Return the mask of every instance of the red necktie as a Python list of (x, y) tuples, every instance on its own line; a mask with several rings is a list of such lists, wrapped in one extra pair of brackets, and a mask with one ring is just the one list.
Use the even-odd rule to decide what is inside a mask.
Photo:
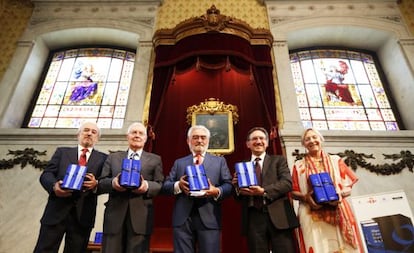
[[(258, 185), (261, 186), (262, 184), (262, 174), (260, 162), (258, 162), (262, 159), (258, 157), (255, 160), (255, 165), (254, 163), (256, 177), (257, 179)], [(255, 196), (254, 199), (254, 207), (258, 209), (261, 209), (263, 206), (263, 198), (260, 196)]]
[(202, 156), (199, 154), (197, 154), (195, 160), (195, 164), (198, 165), (202, 163)]
[(82, 152), (79, 159), (79, 165), (84, 166), (86, 166), (87, 161), (86, 156), (86, 154), (89, 150), (87, 148), (83, 148), (82, 151)]

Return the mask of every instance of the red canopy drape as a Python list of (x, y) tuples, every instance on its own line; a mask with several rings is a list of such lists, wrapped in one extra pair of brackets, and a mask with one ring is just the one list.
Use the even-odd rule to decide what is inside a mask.
[[(186, 143), (186, 132), (189, 127), (186, 121), (186, 111), (187, 107), (198, 104), (209, 98), (216, 98), (227, 104), (232, 104), (238, 106), (239, 121), (234, 127), (234, 135), (235, 151), (231, 154), (225, 156), (232, 174), (236, 162), (250, 158), (250, 153), (245, 144), (246, 136), (249, 129), (255, 126), (262, 126), (277, 134), (277, 127), (274, 86), (272, 72), (271, 49), (268, 45), (252, 45), (245, 39), (228, 34), (214, 33), (205, 33), (184, 38), (174, 45), (160, 45), (155, 48), (156, 55), (148, 122), (150, 128), (155, 134), (155, 139), (147, 141), (147, 149), (162, 156), (165, 175), (168, 175), (174, 160), (189, 153), (188, 147)], [(223, 252), (246, 252), (246, 247), (244, 240), (240, 235), (240, 206), (232, 199), (226, 199), (223, 204), (223, 219), (222, 248)], [(155, 227), (166, 227), (171, 226), (171, 214), (174, 198), (165, 196), (160, 196), (155, 199)], [(280, 144), (276, 138), (271, 144), (268, 153), (281, 153)]]

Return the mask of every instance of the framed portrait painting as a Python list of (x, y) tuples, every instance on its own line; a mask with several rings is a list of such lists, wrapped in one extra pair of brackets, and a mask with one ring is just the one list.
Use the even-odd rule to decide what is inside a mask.
[(234, 131), (233, 127), (238, 121), (237, 107), (233, 105), (227, 105), (219, 101), (220, 100), (209, 98), (211, 99), (206, 100), (198, 105), (191, 106), (187, 110), (187, 120), (192, 126), (197, 125), (202, 125), (208, 128), (210, 132), (210, 136), (208, 152), (216, 154), (231, 154), (234, 150)]
[(207, 127), (210, 131), (210, 138), (208, 151), (212, 153), (224, 154), (228, 154), (234, 152), (234, 147), (233, 124), (232, 119), (231, 112), (217, 112), (214, 114), (205, 113), (201, 112), (193, 113), (193, 120), (192, 125), (203, 125)]

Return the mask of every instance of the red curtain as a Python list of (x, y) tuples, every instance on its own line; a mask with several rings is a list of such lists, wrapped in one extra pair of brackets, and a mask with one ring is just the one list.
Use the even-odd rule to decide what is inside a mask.
[[(239, 121), (234, 127), (235, 152), (225, 156), (232, 174), (236, 162), (250, 158), (250, 153), (245, 144), (246, 136), (249, 129), (255, 126), (262, 126), (269, 130), (277, 130), (276, 113), (270, 47), (266, 46), (251, 46), (248, 41), (241, 38), (226, 34), (213, 33), (215, 34), (203, 34), (189, 37), (182, 40), (174, 46), (165, 46), (161, 45), (156, 48), (156, 58), (149, 116), (149, 127), (155, 134), (155, 138), (147, 142), (147, 149), (162, 156), (165, 176), (168, 174), (175, 159), (187, 155), (189, 151), (186, 141), (186, 133), (189, 127), (186, 121), (186, 111), (187, 107), (198, 104), (209, 98), (216, 98), (227, 104), (232, 104), (238, 106)], [(223, 202), (223, 215), (222, 252), (247, 252), (245, 240), (240, 234), (241, 215), (239, 203), (230, 198)], [(155, 199), (155, 227), (171, 227), (171, 215), (174, 198), (169, 196), (160, 196)], [(268, 153), (280, 153), (280, 144), (272, 141), (272, 147), (268, 148)]]

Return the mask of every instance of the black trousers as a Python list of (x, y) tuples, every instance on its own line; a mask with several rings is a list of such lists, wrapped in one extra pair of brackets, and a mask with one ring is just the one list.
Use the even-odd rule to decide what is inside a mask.
[(249, 253), (269, 253), (271, 249), (273, 253), (295, 253), (293, 233), (292, 229), (277, 229), (273, 224), (268, 213), (266, 208), (261, 209), (257, 209), (251, 206), (248, 211), (248, 219), (249, 227), (247, 237)]
[(57, 253), (63, 238), (65, 235), (64, 253), (85, 253), (89, 240), (90, 235), (92, 228), (82, 226), (79, 222), (76, 216), (76, 208), (73, 208), (70, 212), (68, 216), (61, 222), (57, 224), (53, 225), (41, 224), (38, 240), (33, 253)]

